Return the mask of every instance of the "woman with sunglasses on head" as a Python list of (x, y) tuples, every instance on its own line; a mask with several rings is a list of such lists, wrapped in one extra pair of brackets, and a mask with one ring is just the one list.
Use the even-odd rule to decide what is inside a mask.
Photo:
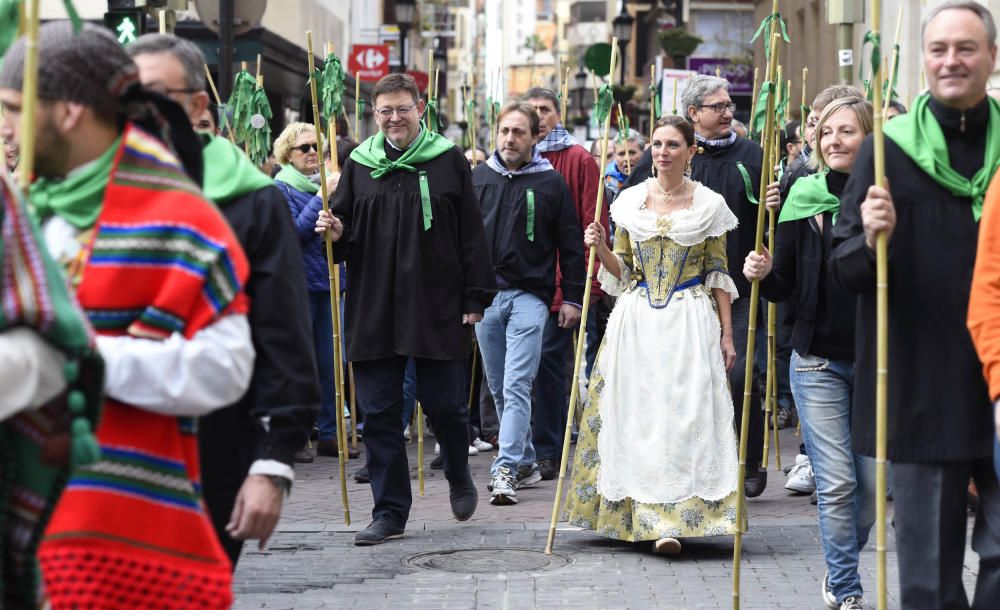
[(661, 118), (655, 125), (651, 147), (655, 176), (623, 191), (609, 209), (616, 231), (613, 250), (607, 246), (602, 225), (592, 222), (585, 231), (584, 244), (596, 248), (602, 264), (598, 276), (605, 293), (618, 296), (589, 383), (589, 399), (583, 415), (566, 508), (571, 523), (612, 539), (650, 543), (655, 554), (677, 554), (682, 546), (678, 538), (735, 535), (738, 474), (736, 435), (733, 426), (733, 406), (725, 373), (736, 361), (730, 312), (737, 290), (727, 270), (726, 235), (738, 223), (722, 196), (688, 177), (690, 162), (697, 148), (693, 126), (677, 114)]
[[(854, 453), (851, 444), (852, 393), (854, 382), (854, 343), (856, 296), (833, 287), (827, 261), (840, 208), (840, 196), (849, 178), (861, 143), (874, 126), (872, 105), (860, 97), (848, 96), (830, 101), (820, 115), (815, 134), (816, 143), (811, 163), (818, 173), (797, 179), (781, 209), (773, 259), (765, 247), (761, 255), (751, 251), (745, 259), (744, 276), (750, 281), (759, 280), (762, 297), (775, 302), (788, 300), (792, 328), (791, 389), (799, 412), (805, 446), (816, 481), (820, 537), (828, 571), (822, 586), (822, 599), (828, 608), (851, 610), (863, 609), (862, 588), (858, 568), (860, 551), (864, 548), (875, 517), (874, 460)], [(773, 182), (768, 189), (767, 207), (776, 208), (779, 204), (779, 185)]]
[[(333, 334), (328, 271), (322, 239), (317, 236), (314, 229), (318, 213), (322, 208), (319, 179), (320, 150), (318, 151), (314, 124), (294, 122), (286, 127), (274, 142), (274, 154), (282, 168), (274, 178), (276, 186), (286, 198), (303, 254), (312, 320), (313, 338), (320, 378), (322, 405), (318, 418), (319, 436), (317, 453), (329, 456), (338, 454), (336, 427), (337, 420), (334, 375), (334, 352), (331, 338)], [(327, 193), (331, 196), (337, 186), (340, 174), (331, 172), (327, 176)], [(311, 462), (313, 458), (309, 449), (303, 448), (296, 456), (296, 461)], [(349, 457), (358, 457), (357, 450), (349, 448)]]

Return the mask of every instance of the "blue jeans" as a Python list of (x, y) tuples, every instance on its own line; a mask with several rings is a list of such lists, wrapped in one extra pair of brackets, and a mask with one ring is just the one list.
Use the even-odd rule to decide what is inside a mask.
[(319, 431), (319, 440), (332, 440), (336, 438), (336, 430), (337, 418), (334, 373), (333, 327), (329, 292), (309, 291), (309, 298), (313, 335), (314, 348), (318, 367), (321, 393), (321, 407), (317, 420)]
[(504, 465), (514, 471), (522, 464), (532, 464), (535, 460), (535, 451), (531, 441), (531, 389), (539, 367), (543, 332), (548, 315), (548, 306), (535, 295), (516, 289), (506, 289), (499, 292), (485, 312), (483, 320), (475, 326), (482, 356), (486, 377), (494, 399), (500, 423), (499, 442), (499, 453), (491, 468), (493, 475)]
[(866, 543), (875, 520), (875, 459), (853, 453), (851, 441), (851, 401), (854, 367), (852, 362), (838, 361), (810, 355), (801, 355), (793, 350), (790, 368), (790, 383), (799, 414), (806, 448), (816, 479), (820, 537), (829, 575), (829, 587), (839, 603), (850, 596), (861, 596), (863, 592), (858, 571), (859, 555)]
[(403, 384), (403, 424), (404, 428), (411, 423), (412, 417), (415, 410), (417, 391), (416, 366), (413, 358), (408, 358), (405, 370)]

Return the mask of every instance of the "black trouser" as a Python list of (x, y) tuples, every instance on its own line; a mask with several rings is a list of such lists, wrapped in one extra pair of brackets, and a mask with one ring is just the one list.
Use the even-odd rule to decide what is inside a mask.
[[(744, 394), (744, 387), (750, 303), (749, 297), (741, 297), (732, 303), (732, 325), (734, 345), (736, 353), (736, 362), (729, 374), (729, 378), (734, 406), (735, 419), (734, 424), (738, 437), (741, 430), (741, 423)], [(750, 415), (746, 461), (748, 474), (755, 473), (761, 462), (763, 454), (763, 415), (761, 408), (759, 381), (761, 376), (760, 366), (754, 366), (754, 381), (751, 385)], [(762, 363), (766, 361), (766, 340), (767, 329), (764, 323), (762, 308), (758, 306), (758, 321), (756, 327), (756, 338), (755, 363)], [(763, 347), (765, 354), (761, 353)]]
[(979, 508), (976, 515), (971, 547), (979, 554), (979, 567), (973, 607), (978, 610), (994, 610), (1000, 606), (1000, 490), (991, 458), (981, 458), (976, 460), (924, 463), (892, 462), (896, 544), (898, 556), (902, 609), (910, 610), (949, 610), (970, 608), (962, 579), (967, 521), (966, 491), (970, 478), (974, 479), (979, 495)]
[[(353, 362), (358, 400), (365, 410), (364, 439), (374, 503), (372, 519), (387, 518), (400, 527), (405, 527), (412, 501), (406, 446), (402, 433), (403, 381), (407, 358), (402, 355), (378, 360)], [(441, 450), (445, 475), (449, 481), (464, 482), (467, 478), (469, 437), (466, 386), (466, 360), (435, 360), (414, 358), (417, 377), (417, 397), (433, 428)]]
[(533, 388), (532, 421), (532, 442), (539, 460), (560, 460), (567, 417), (569, 394), (567, 390), (567, 380), (566, 367), (572, 356), (567, 356), (568, 351), (576, 346), (571, 347), (573, 330), (561, 328), (558, 324), (558, 312), (550, 312), (544, 331), (538, 371)]

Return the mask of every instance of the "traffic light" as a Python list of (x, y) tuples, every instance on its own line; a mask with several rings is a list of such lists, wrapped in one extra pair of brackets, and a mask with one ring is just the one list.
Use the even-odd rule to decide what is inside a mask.
[[(146, 32), (146, 12), (142, 9), (116, 9), (105, 12), (104, 21), (106, 26), (123, 46), (128, 44)], [(124, 4), (124, 2), (118, 2), (114, 4)]]

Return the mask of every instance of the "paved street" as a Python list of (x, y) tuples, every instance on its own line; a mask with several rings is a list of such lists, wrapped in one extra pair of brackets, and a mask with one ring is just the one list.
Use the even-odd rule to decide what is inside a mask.
[[(405, 538), (374, 547), (353, 547), (353, 534), (370, 522), (371, 498), (368, 486), (356, 484), (350, 476), (363, 462), (357, 459), (349, 463), (348, 474), (352, 525), (344, 526), (336, 458), (317, 458), (316, 463), (297, 467), (297, 481), (279, 528), (266, 552), (247, 547), (236, 573), (236, 608), (300, 609), (530, 609), (565, 608), (588, 609), (731, 608), (732, 537), (688, 542), (679, 556), (667, 558), (650, 554), (648, 546), (611, 541), (561, 524), (556, 537), (555, 556), (543, 555), (556, 481), (518, 492), (518, 506), (491, 507), (485, 490), (492, 453), (470, 457), (474, 476), (481, 485), (479, 510), (470, 522), (456, 523), (449, 512), (447, 483), (440, 471), (427, 470), (425, 497), (417, 497), (416, 439), (409, 445), (415, 500)], [(813, 507), (806, 496), (794, 496), (783, 490), (784, 476), (772, 466), (766, 494), (749, 502), (750, 530), (744, 539), (742, 608), (824, 609), (819, 594), (824, 568)], [(862, 582), (873, 607), (875, 587), (874, 529), (871, 543), (862, 558)], [(900, 608), (896, 591), (896, 561), (890, 528), (889, 552), (890, 608)], [(783, 466), (793, 462), (798, 442), (792, 430), (782, 431)], [(975, 555), (968, 551), (964, 573), (970, 596), (977, 567)], [(433, 457), (433, 437), (425, 445), (427, 464)]]

